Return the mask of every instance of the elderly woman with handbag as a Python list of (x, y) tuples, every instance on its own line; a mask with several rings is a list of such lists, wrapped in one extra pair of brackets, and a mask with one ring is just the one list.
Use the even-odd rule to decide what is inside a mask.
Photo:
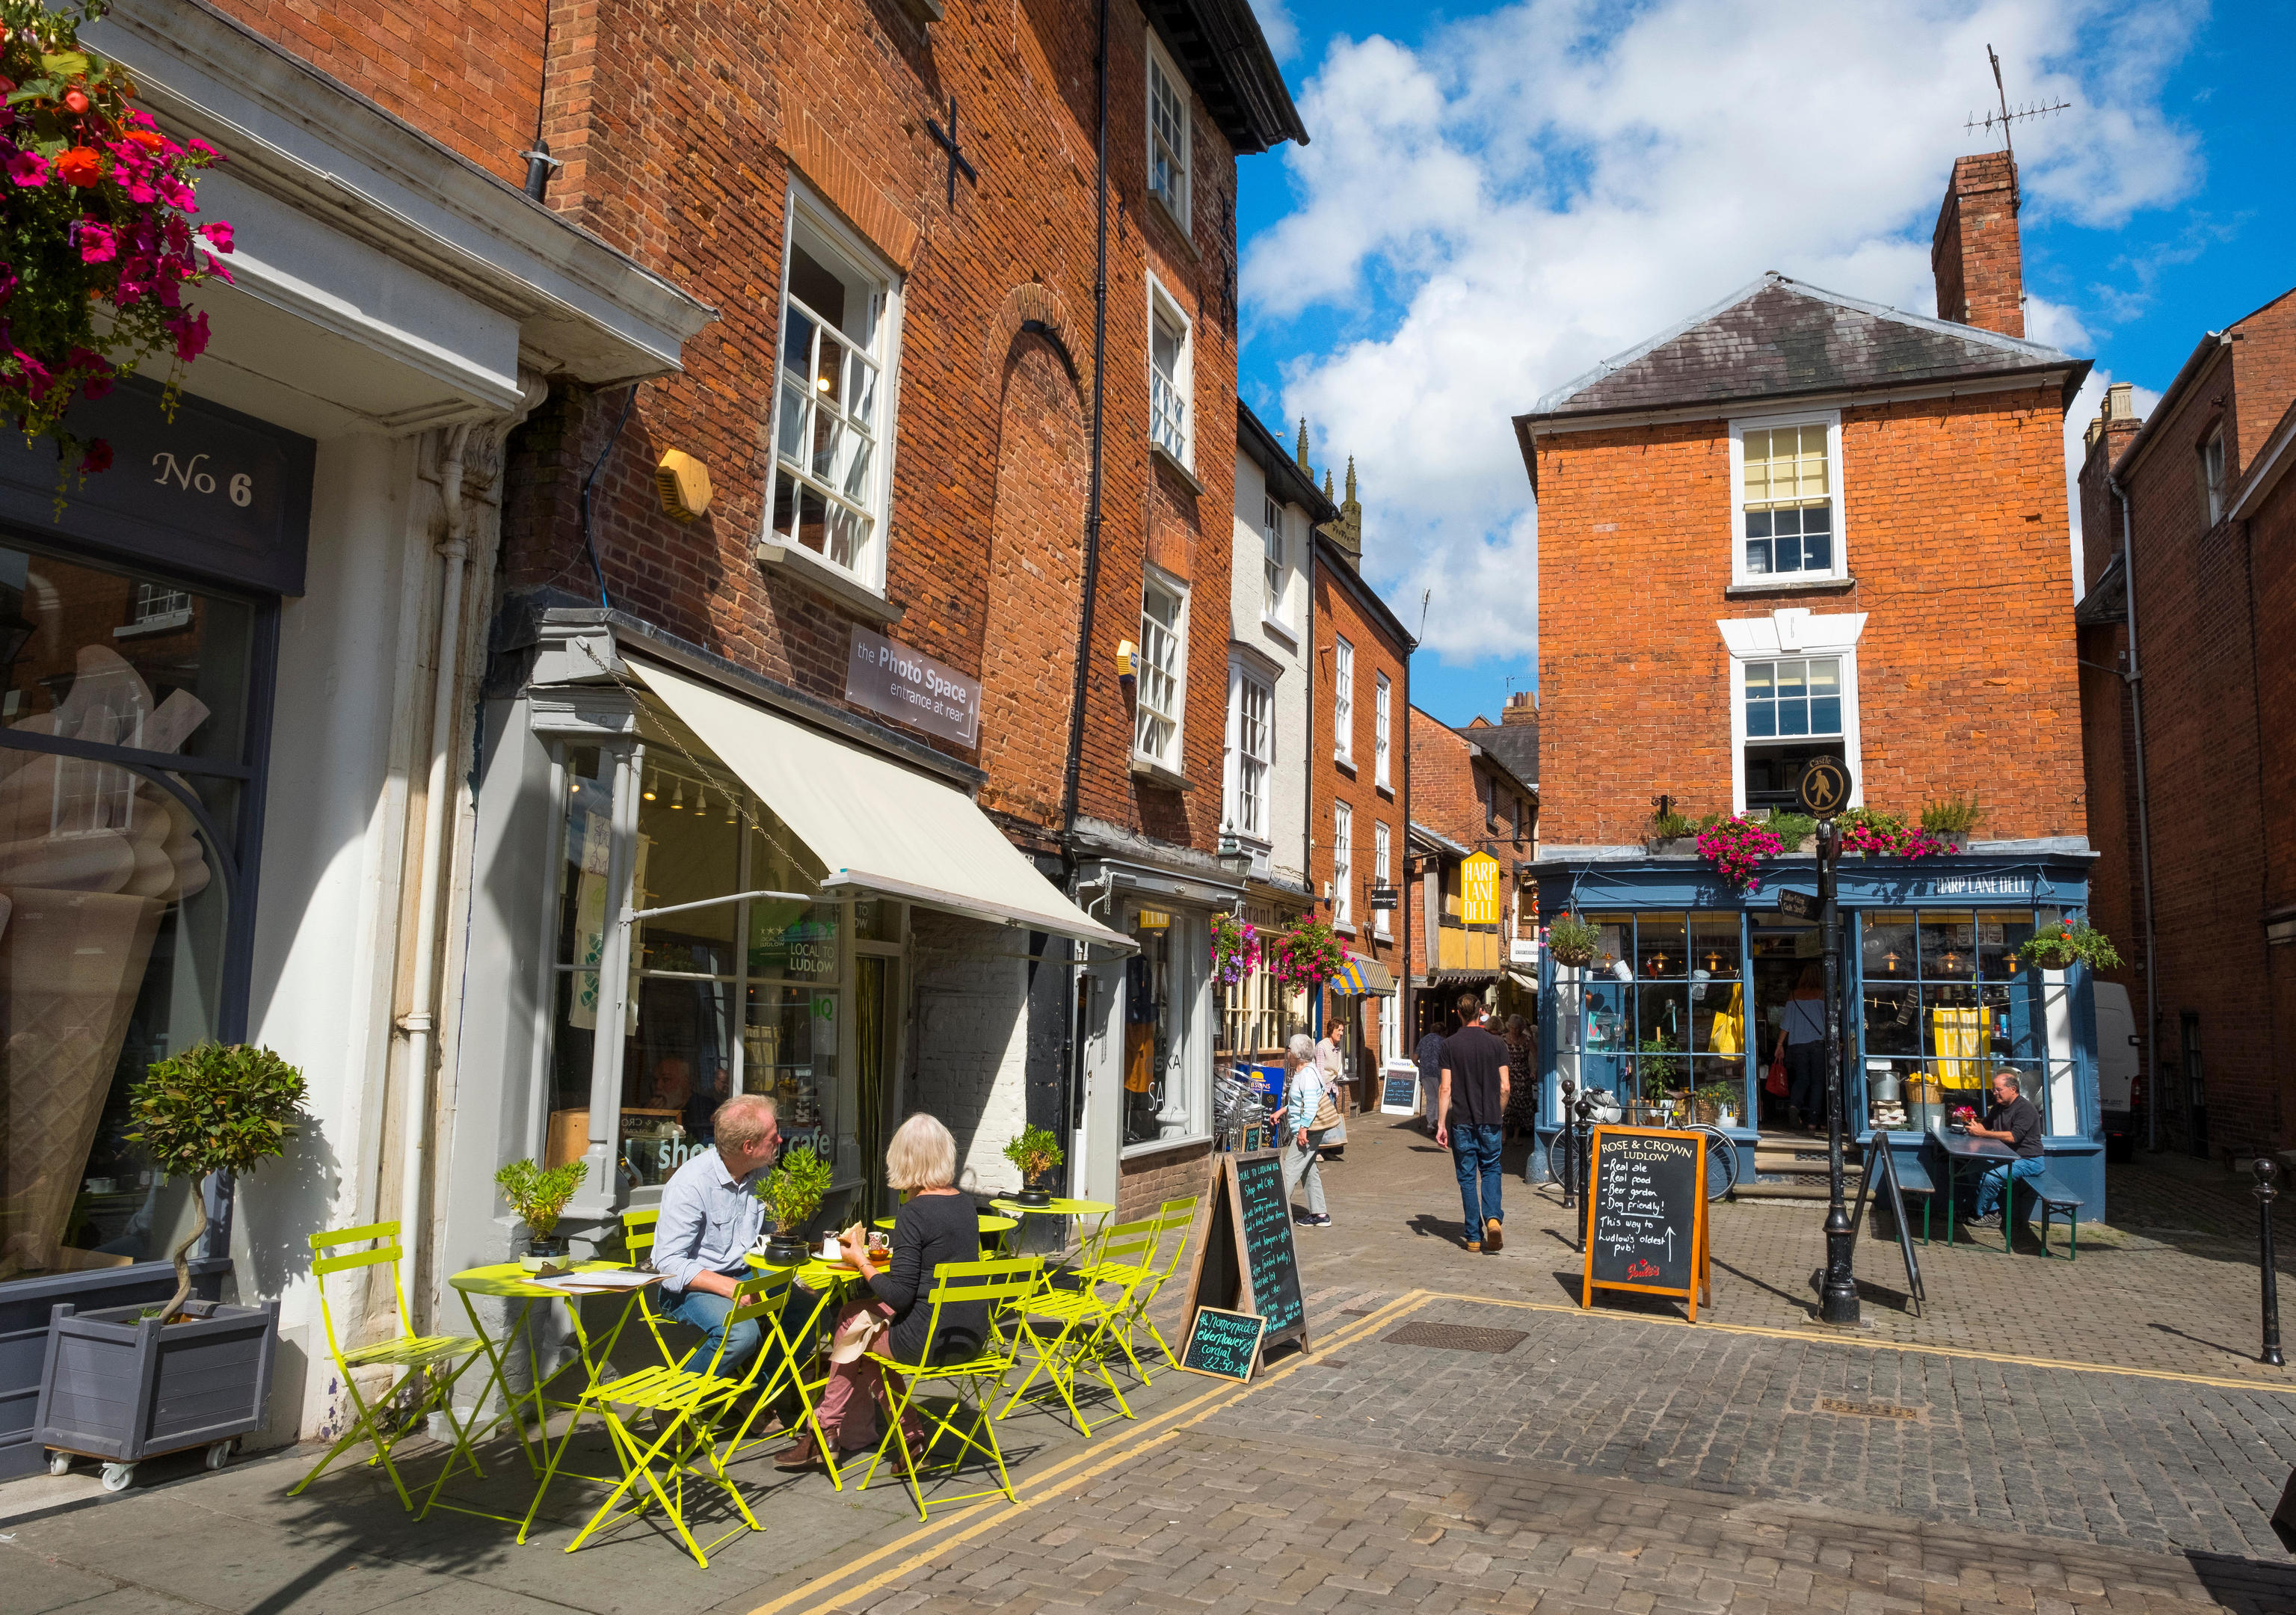
[(1330, 1226), (1318, 1165), (1319, 1150), (1325, 1135), (1341, 1123), (1327, 1074), (1317, 1061), (1315, 1045), (1303, 1034), (1292, 1037), (1284, 1057), (1287, 1076), (1285, 1119), (1289, 1137), (1282, 1160), (1287, 1195), (1305, 1180), (1308, 1209), (1293, 1214), (1300, 1226)]

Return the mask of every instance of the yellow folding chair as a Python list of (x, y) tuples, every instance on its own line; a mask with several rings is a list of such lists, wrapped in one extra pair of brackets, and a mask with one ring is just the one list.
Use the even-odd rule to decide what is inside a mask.
[[(785, 1376), (796, 1383), (816, 1442), (824, 1441), (779, 1317), (791, 1285), (793, 1270), (765, 1271), (739, 1282), (718, 1346), (703, 1373), (665, 1364), (600, 1384), (584, 1394), (576, 1414), (594, 1413), (607, 1429), (624, 1476), (566, 1548), (570, 1554), (603, 1529), (658, 1504), (699, 1565), (707, 1569), (709, 1553), (743, 1531), (762, 1529), (726, 1472), (720, 1447), (738, 1447), (751, 1422), (779, 1391)], [(685, 1520), (685, 1484), (689, 1475), (714, 1482), (731, 1499), (742, 1522), (705, 1545), (697, 1542)], [(764, 1336), (746, 1371), (737, 1377), (719, 1375), (726, 1340), (738, 1324), (757, 1321)], [(618, 1409), (647, 1410), (662, 1415), (649, 1443), (632, 1430)], [(730, 1434), (720, 1434), (715, 1422), (747, 1393), (754, 1393), (749, 1413)], [(545, 1493), (567, 1444), (562, 1439), (545, 1474), (542, 1489)], [(775, 1366), (761, 1386), (758, 1379), (769, 1358)], [(623, 1507), (623, 1498), (636, 1490), (636, 1500)]]
[[(644, 1267), (651, 1260), (660, 1212), (659, 1207), (627, 1209), (622, 1214), (624, 1242), (628, 1261), (633, 1267)], [(666, 1362), (671, 1368), (683, 1367), (699, 1349), (699, 1340), (681, 1353), (674, 1350), (662, 1333), (663, 1318), (652, 1308), (652, 1286), (638, 1291), (637, 1303), (641, 1316)]]
[(1148, 1314), (1149, 1306), (1175, 1272), (1185, 1250), (1198, 1202), (1193, 1197), (1163, 1201), (1154, 1217), (1111, 1230), (1111, 1234), (1153, 1225), (1160, 1242), (1164, 1235), (1177, 1231), (1179, 1236), (1168, 1258), (1159, 1264), (1153, 1248), (1142, 1261), (1128, 1263), (1104, 1259), (1078, 1270), (1077, 1276), (1090, 1284), (1111, 1283), (1132, 1286), (1120, 1316), (1113, 1321), (1109, 1333), (1120, 1345), (1143, 1383), (1153, 1381), (1131, 1346), (1132, 1340), (1144, 1327), (1175, 1367), (1177, 1359)]
[[(329, 1350), (356, 1417), (319, 1462), (288, 1494), (298, 1495), (313, 1483), (344, 1451), (362, 1439), (372, 1441), (375, 1450), (368, 1463), (383, 1468), (405, 1507), (414, 1507), (390, 1455), (392, 1447), (407, 1434), (419, 1429), (432, 1411), (442, 1412), (456, 1434), (448, 1465), (459, 1455), (480, 1474), (471, 1440), (481, 1420), (474, 1411), (468, 1426), (455, 1421), (449, 1398), (456, 1380), (486, 1352), (485, 1342), (474, 1336), (420, 1336), (414, 1333), (406, 1306), (401, 1273), (400, 1223), (393, 1221), (308, 1235), (315, 1259), (312, 1264)], [(397, 1338), (345, 1350), (337, 1332), (327, 1294), (328, 1277), (381, 1266), (390, 1267), (398, 1331)], [(383, 1393), (370, 1399), (360, 1392), (355, 1369), (404, 1369)], [(407, 1406), (394, 1409), (392, 1404), (418, 1375), (428, 1387)], [(324, 1254), (338, 1248), (372, 1242), (373, 1248), (336, 1255)]]
[[(1161, 1231), (1160, 1218), (1150, 1217), (1109, 1228), (1099, 1246), (1100, 1260), (1080, 1273), (1085, 1281), (1081, 1288), (1054, 1288), (1048, 1283), (1015, 1307), (1019, 1321), (1016, 1343), (1029, 1346), (1035, 1360), (996, 1417), (1009, 1416), (1041, 1373), (1060, 1395), (1084, 1436), (1092, 1432), (1072, 1394), (1077, 1377), (1087, 1369), (1105, 1384), (1125, 1418), (1134, 1417), (1103, 1357), (1111, 1324), (1126, 1312), (1142, 1274), (1151, 1271)], [(1114, 1341), (1129, 1359), (1131, 1351), (1119, 1334)], [(1047, 1326), (1055, 1330), (1049, 1340), (1042, 1331)]]
[[(885, 1433), (857, 1489), (865, 1489), (890, 1449), (898, 1452), (904, 1478), (922, 1521), (929, 1516), (922, 1477), (928, 1472), (955, 1472), (967, 1452), (986, 1457), (998, 1479), (995, 1488), (933, 1499), (940, 1505), (997, 1495), (1017, 1503), (988, 1411), (1011, 1368), (1024, 1324), (1007, 1330), (1002, 1316), (1037, 1292), (1043, 1279), (1043, 1258), (940, 1264), (933, 1272), (927, 1340), (939, 1340), (943, 1309), (979, 1303), (988, 1308), (981, 1350), (964, 1361), (910, 1365), (873, 1351), (865, 1355), (889, 1373)], [(919, 1450), (913, 1453), (902, 1432), (905, 1414), (914, 1405), (930, 1426)], [(951, 1392), (951, 1405), (945, 1414), (918, 1401), (920, 1388), (927, 1383), (944, 1384)], [(931, 1449), (942, 1435), (955, 1436), (960, 1447), (944, 1464), (931, 1463)], [(959, 1419), (969, 1413), (971, 1428), (958, 1430)]]

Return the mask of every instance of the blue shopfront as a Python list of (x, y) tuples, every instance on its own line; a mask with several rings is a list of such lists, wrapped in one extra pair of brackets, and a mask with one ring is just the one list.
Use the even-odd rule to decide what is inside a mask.
[[(2092, 855), (2079, 840), (2000, 843), (1915, 861), (1846, 856), (1839, 870), (1845, 954), (1840, 988), (1848, 1045), (1844, 1085), (1848, 1122), (1862, 1144), (1882, 1134), (1894, 1154), (1911, 1157), (1958, 1105), (1984, 1109), (1994, 1071), (2010, 1070), (2043, 1111), (2050, 1167), (2087, 1198), (2087, 1219), (2106, 1215), (2092, 985), (2086, 966), (2044, 970), (2018, 957), (2037, 929), (2085, 910)], [(1816, 893), (1816, 858), (1808, 855), (1771, 860), (1757, 892), (1740, 895), (1698, 857), (1553, 851), (1534, 865), (1543, 915), (1571, 911), (1600, 929), (1601, 943), (1587, 965), (1561, 966), (1543, 949), (1540, 973), (1541, 1085), (1532, 1177), (1546, 1176), (1548, 1148), (1564, 1123), (1560, 1084), (1606, 1091), (1645, 1115), (1713, 1120), (1745, 1145), (1794, 1130), (1785, 1098), (1765, 1091), (1764, 1073), (1778, 1045), (1788, 1000), (1823, 980), (1819, 927), (1781, 912), (1780, 889)]]

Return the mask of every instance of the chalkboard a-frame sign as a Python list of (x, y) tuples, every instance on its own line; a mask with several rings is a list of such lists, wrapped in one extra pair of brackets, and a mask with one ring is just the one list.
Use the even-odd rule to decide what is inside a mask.
[(1711, 1306), (1707, 1223), (1705, 1138), (1695, 1132), (1622, 1127), (1594, 1128), (1584, 1251), (1582, 1307), (1591, 1308), (1597, 1288), (1684, 1298), (1693, 1323), (1702, 1300)]
[(1208, 1307), (1197, 1308), (1179, 1360), (1182, 1369), (1209, 1376), (1248, 1382), (1259, 1360), (1266, 1320), (1251, 1314)]
[(1192, 1229), (1193, 1258), (1187, 1291), (1189, 1326), (1193, 1332), (1199, 1309), (1214, 1308), (1253, 1314), (1266, 1324), (1257, 1351), (1295, 1340), (1302, 1350), (1311, 1349), (1301, 1297), (1288, 1191), (1283, 1180), (1280, 1151), (1215, 1155), (1212, 1180)]

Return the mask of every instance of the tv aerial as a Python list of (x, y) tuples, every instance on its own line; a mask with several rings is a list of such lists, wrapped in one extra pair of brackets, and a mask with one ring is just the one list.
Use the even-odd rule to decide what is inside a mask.
[(1999, 58), (1988, 43), (1987, 52), (1997, 88), (1997, 110), (1989, 110), (1981, 116), (1972, 111), (1964, 126), (1966, 133), (1983, 132), (1988, 135), (1997, 127), (2002, 135), (2005, 149), (2013, 160), (2013, 126), (2015, 121), (2039, 118), (2070, 109), (2070, 102), (2033, 103), (2013, 110), (2006, 100)]

